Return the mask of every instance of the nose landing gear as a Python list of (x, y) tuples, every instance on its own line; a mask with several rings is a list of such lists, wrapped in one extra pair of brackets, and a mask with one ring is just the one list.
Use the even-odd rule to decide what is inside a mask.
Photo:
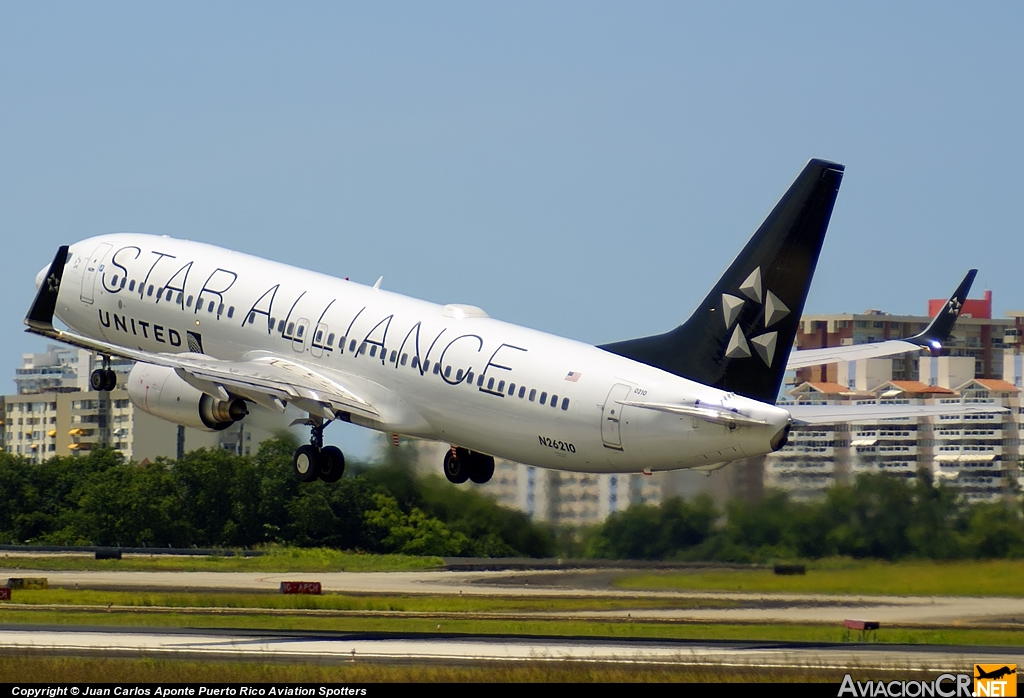
[(319, 478), (328, 483), (335, 483), (344, 475), (345, 461), (342, 451), (335, 446), (323, 447), (323, 431), (330, 422), (322, 419), (312, 417), (308, 420), (304, 420), (300, 423), (308, 424), (311, 428), (310, 444), (301, 446), (296, 450), (293, 456), (293, 474), (299, 482), (312, 482)]
[(452, 446), (450, 450), (446, 452), (443, 465), (446, 478), (454, 484), (461, 484), (469, 480), (478, 484), (483, 484), (489, 481), (493, 475), (494, 469), (494, 458), (488, 455), (471, 451), (465, 448)]

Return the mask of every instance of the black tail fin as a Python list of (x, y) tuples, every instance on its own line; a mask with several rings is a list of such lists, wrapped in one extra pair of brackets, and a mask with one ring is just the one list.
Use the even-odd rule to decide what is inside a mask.
[(943, 346), (949, 338), (961, 311), (963, 303), (967, 298), (972, 284), (977, 273), (977, 269), (971, 269), (956, 290), (943, 307), (932, 319), (924, 331), (905, 340), (927, 348), (933, 354), (938, 355), (942, 352)]
[(843, 175), (844, 166), (820, 160), (810, 161), (703, 302), (684, 324), (665, 334), (604, 345), (599, 348), (710, 386), (773, 404), (781, 387), (803, 307)]

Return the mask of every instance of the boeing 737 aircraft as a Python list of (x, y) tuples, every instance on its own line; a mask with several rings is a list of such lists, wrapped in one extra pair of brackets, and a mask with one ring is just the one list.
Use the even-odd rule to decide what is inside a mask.
[[(282, 412), (289, 403), (308, 415), (311, 442), (296, 449), (292, 465), (299, 481), (337, 481), (345, 468), (341, 450), (323, 443), (324, 429), (337, 419), (394, 434), (449, 443), (443, 470), (451, 482), (487, 482), (493, 474), (495, 456), (537, 466), (581, 472), (647, 472), (686, 468), (712, 469), (732, 460), (768, 453), (784, 446), (792, 424), (837, 420), (836, 412), (816, 415), (774, 405), (844, 170), (841, 165), (812, 159), (689, 320), (668, 334), (597, 347), (491, 319), (478, 307), (454, 304), (442, 306), (197, 242), (132, 233), (96, 236), (59, 249), (52, 263), (37, 275), (38, 293), (25, 321), (29, 331), (99, 353), (136, 360), (127, 388), (133, 402), (148, 413), (190, 427), (217, 431), (247, 416), (250, 402)], [(108, 366), (91, 376), (95, 389), (111, 390), (117, 380)], [(935, 407), (907, 406), (886, 416), (933, 413)], [(55, 316), (67, 329), (54, 327)]]

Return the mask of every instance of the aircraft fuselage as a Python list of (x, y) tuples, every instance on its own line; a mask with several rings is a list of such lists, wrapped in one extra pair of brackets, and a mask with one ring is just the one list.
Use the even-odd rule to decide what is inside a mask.
[[(198, 352), (226, 361), (244, 361), (273, 355), (286, 357), (336, 380), (378, 408), (380, 421), (353, 416), (350, 421), (382, 431), (441, 441), (526, 464), (582, 472), (642, 472), (705, 466), (771, 452), (772, 442), (789, 423), (788, 411), (700, 384), (586, 344), (492, 319), (473, 306), (443, 306), (206, 244), (144, 234), (111, 234), (80, 241), (71, 247), (54, 314), (77, 333), (124, 347), (162, 353)], [(738, 427), (621, 403), (692, 404), (696, 402), (735, 412), (763, 424)]]

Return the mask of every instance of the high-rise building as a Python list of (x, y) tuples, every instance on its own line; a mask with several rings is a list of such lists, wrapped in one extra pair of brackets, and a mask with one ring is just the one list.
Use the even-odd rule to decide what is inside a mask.
[[(1018, 495), (1024, 482), (1021, 476), (1021, 432), (1024, 422), (1020, 387), (1003, 379), (975, 378), (976, 357), (959, 357), (924, 357), (919, 360), (920, 380), (894, 380), (889, 376), (895, 369), (884, 370), (887, 360), (871, 359), (854, 362), (850, 375), (855, 377), (851, 386), (830, 382), (803, 382), (788, 393), (796, 403), (835, 404), (866, 402), (933, 405), (979, 403), (1005, 408), (1003, 413), (975, 414), (955, 414), (794, 428), (786, 447), (766, 457), (765, 476), (767, 486), (784, 489), (801, 499), (820, 496), (834, 482), (848, 482), (859, 473), (882, 472), (912, 478), (922, 467), (971, 500), (989, 500)], [(1011, 373), (1020, 355), (1004, 355), (1005, 372)]]

